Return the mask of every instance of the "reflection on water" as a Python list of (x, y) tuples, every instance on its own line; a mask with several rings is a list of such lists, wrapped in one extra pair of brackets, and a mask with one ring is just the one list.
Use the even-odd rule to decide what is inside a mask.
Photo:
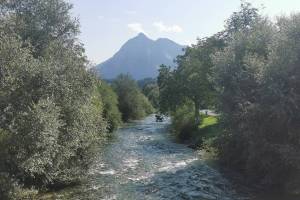
[(116, 133), (116, 138), (111, 143), (106, 145), (102, 154), (89, 172), (86, 182), (79, 186), (71, 187), (55, 193), (47, 195), (42, 199), (89, 199), (94, 200), (98, 199), (115, 200), (151, 200), (162, 199), (219, 200), (238, 200), (242, 199), (257, 200), (295, 200), (291, 198), (284, 197), (278, 198), (262, 196), (254, 198), (235, 190), (231, 183), (227, 180), (216, 170), (207, 165), (195, 151), (183, 145), (174, 143), (168, 138), (167, 130), (168, 120), (159, 124), (155, 122), (154, 116), (150, 116), (144, 120), (129, 124)]

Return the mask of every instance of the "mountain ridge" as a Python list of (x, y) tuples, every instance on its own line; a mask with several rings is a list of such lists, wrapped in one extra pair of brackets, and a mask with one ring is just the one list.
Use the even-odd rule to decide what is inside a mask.
[(139, 33), (137, 36), (130, 39), (122, 45), (120, 49), (113, 56), (107, 60), (99, 64), (95, 67), (96, 71), (100, 76), (101, 78), (108, 79), (112, 79), (122, 73), (125, 74), (130, 74), (134, 79), (138, 80), (149, 77), (154, 78), (158, 75), (158, 67), (163, 64), (173, 67), (177, 66), (174, 60), (178, 55), (183, 54), (182, 50), (185, 46), (179, 44), (167, 38), (158, 38), (157, 40), (153, 40), (149, 38), (143, 33)]

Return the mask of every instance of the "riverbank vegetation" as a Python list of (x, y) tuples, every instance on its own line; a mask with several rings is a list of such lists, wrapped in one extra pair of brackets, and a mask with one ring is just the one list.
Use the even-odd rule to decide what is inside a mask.
[(158, 87), (156, 79), (152, 78), (146, 78), (141, 80), (140, 80), (137, 82), (139, 87), (144, 95), (146, 96), (155, 110), (158, 110), (159, 108), (159, 87)]
[[(100, 95), (95, 88), (96, 78), (86, 70), (88, 63), (84, 55), (84, 49), (76, 40), (76, 36), (79, 30), (77, 21), (68, 14), (71, 7), (68, 3), (59, 0), (55, 1), (1, 1), (0, 54), (1, 77), (0, 100), (1, 117), (0, 124), (0, 149), (1, 199), (14, 198), (17, 193), (15, 189), (19, 187), (29, 188), (33, 187), (38, 189), (55, 188), (78, 182), (85, 174), (96, 153), (94, 150), (105, 136), (107, 124), (102, 115), (103, 107)], [(1, 187), (5, 182), (8, 187)], [(51, 13), (51, 19), (46, 13)]]
[[(72, 184), (78, 184), (86, 174), (99, 150), (99, 145), (123, 122), (142, 118), (158, 109), (163, 113), (171, 115), (174, 134), (179, 141), (187, 142), (200, 148), (213, 149), (222, 166), (238, 171), (246, 177), (247, 182), (258, 183), (268, 188), (279, 188), (292, 193), (299, 193), (300, 177), (300, 67), (300, 14), (278, 17), (275, 22), (260, 14), (259, 10), (244, 2), (240, 10), (233, 13), (227, 21), (224, 29), (210, 37), (199, 39), (197, 44), (187, 47), (184, 54), (176, 59), (177, 68), (173, 70), (169, 66), (161, 65), (157, 82), (150, 79), (136, 82), (128, 75), (120, 75), (110, 83), (105, 83), (89, 70), (90, 64), (85, 55), (83, 44), (78, 41), (79, 25), (78, 20), (70, 16), (72, 5), (62, 0), (0, 0), (0, 199), (29, 199), (39, 191), (53, 190)], [(203, 108), (215, 111), (213, 115), (200, 112)]]
[(242, 3), (241, 10), (233, 13), (226, 23), (225, 29), (208, 38), (199, 39), (197, 44), (186, 48), (185, 54), (177, 58), (178, 68), (172, 71), (166, 66), (161, 66), (158, 81), (160, 93), (160, 110), (171, 115), (173, 119), (173, 126), (178, 137), (185, 140), (193, 140), (195, 136), (192, 132), (199, 132), (205, 139), (205, 133), (201, 133), (201, 129), (207, 121), (200, 115), (199, 110), (208, 108), (214, 110), (218, 113), (219, 128), (213, 129), (212, 137), (213, 141), (205, 143), (216, 149), (221, 165), (238, 171), (245, 175), (248, 181), (261, 184), (266, 187), (274, 187), (295, 193), (299, 192), (299, 185), (300, 163), (299, 159), (300, 148), (299, 139), (300, 72), (299, 64), (300, 52), (299, 48), (300, 22), (300, 14), (278, 17), (275, 23), (267, 17), (262, 16), (258, 9), (254, 8), (248, 3)]
[[(71, 17), (70, 12), (72, 5), (62, 0), (1, 0), (0, 5), (0, 199), (33, 199), (37, 191), (61, 188), (67, 185), (79, 183), (86, 174), (98, 151), (99, 144), (107, 137), (108, 133), (116, 129), (121, 122), (121, 115), (126, 120), (142, 117), (152, 111), (152, 107), (146, 98), (128, 78), (119, 78), (114, 84), (115, 93), (111, 87), (100, 80), (92, 73), (88, 69), (90, 65), (84, 53), (84, 48), (77, 38), (79, 31), (79, 24), (77, 19)], [(122, 84), (126, 85), (126, 79), (132, 86), (125, 88), (128, 93), (122, 96), (121, 92)], [(122, 108), (130, 102), (129, 114)]]
[(121, 74), (113, 81), (112, 86), (114, 90), (118, 96), (119, 102), (119, 108), (122, 114), (122, 119), (126, 122), (130, 120), (140, 119), (148, 115), (153, 112), (153, 107), (147, 98), (140, 90), (135, 80), (132, 79), (130, 75), (127, 75)]
[(112, 87), (105, 82), (103, 81), (98, 81), (97, 88), (99, 93), (100, 93), (103, 105), (103, 117), (107, 120), (108, 124), (107, 128), (109, 132), (112, 132), (116, 130), (122, 123), (122, 114), (119, 109), (118, 106), (119, 102), (117, 94), (114, 91)]

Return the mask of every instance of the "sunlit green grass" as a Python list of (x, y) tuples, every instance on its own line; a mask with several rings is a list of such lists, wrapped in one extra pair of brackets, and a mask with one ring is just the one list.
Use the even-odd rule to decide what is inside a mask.
[(197, 131), (193, 132), (192, 137), (194, 139), (196, 146), (201, 147), (204, 141), (212, 139), (218, 136), (221, 132), (221, 128), (219, 122), (219, 120), (217, 116), (213, 116), (201, 115), (202, 120), (198, 127)]
[(198, 149), (199, 147), (203, 150), (202, 153), (202, 157), (208, 161), (214, 163), (214, 160), (217, 156), (217, 152), (213, 144), (216, 139), (222, 132), (222, 130), (219, 122), (219, 118), (216, 116), (210, 116), (202, 115), (202, 121), (200, 125), (198, 127), (197, 136), (196, 136), (198, 143), (197, 141), (197, 145)]
[(220, 134), (220, 127), (218, 117), (214, 116), (202, 116), (202, 122), (199, 126), (199, 133), (203, 139), (206, 139), (214, 137)]
[(216, 124), (218, 123), (218, 121), (217, 117), (213, 116), (202, 116), (203, 119), (202, 122), (199, 127), (201, 129), (203, 129)]

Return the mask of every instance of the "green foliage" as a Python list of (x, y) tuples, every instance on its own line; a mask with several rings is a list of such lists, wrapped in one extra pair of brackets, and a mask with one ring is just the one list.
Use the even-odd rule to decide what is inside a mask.
[(128, 75), (124, 75), (120, 74), (114, 81), (112, 85), (115, 91), (118, 96), (119, 104), (119, 110), (121, 111), (122, 115), (122, 119), (125, 121), (137, 119), (139, 119), (153, 112), (153, 108), (151, 104), (146, 97), (142, 94), (137, 85), (135, 81)]
[[(227, 22), (225, 30), (209, 38), (199, 40), (197, 45), (187, 48), (183, 56), (177, 57), (178, 69), (172, 70), (165, 66), (161, 66), (158, 81), (160, 96), (160, 111), (171, 114), (173, 121), (173, 127), (178, 137), (182, 139), (198, 140), (199, 137), (205, 145), (214, 145), (223, 164), (238, 170), (246, 175), (248, 179), (269, 186), (279, 186), (289, 188), (295, 188), (299, 185), (300, 163), (299, 125), (300, 85), (299, 55), (300, 15), (296, 14), (286, 17), (280, 17), (275, 25), (268, 19), (260, 15), (258, 9), (254, 8), (248, 3), (242, 3), (240, 11), (234, 12)], [(199, 109), (211, 106), (215, 107), (221, 115), (217, 122), (215, 118), (210, 117), (199, 120)], [(193, 125), (197, 120), (201, 122), (196, 130)], [(195, 122), (191, 120), (194, 111)]]
[(16, 197), (15, 194), (16, 193), (15, 188), (14, 182), (12, 180), (9, 176), (8, 174), (2, 172), (1, 174), (0, 172), (0, 186), (1, 184), (0, 191), (0, 199), (14, 199)]
[[(186, 112), (181, 112), (181, 115), (177, 115), (177, 123), (183, 121), (186, 127), (184, 131), (182, 131), (182, 136), (179, 138), (181, 142), (185, 140), (189, 145), (189, 146), (194, 148), (203, 149), (211, 154), (213, 152), (213, 156), (215, 156), (216, 150), (214, 146), (216, 139), (221, 135), (222, 131), (219, 121), (218, 117), (214, 116), (207, 116), (202, 114), (201, 117), (202, 120), (200, 124), (196, 125), (194, 123), (193, 118), (192, 111), (186, 110)], [(182, 126), (178, 128), (180, 128), (183, 130)], [(180, 139), (183, 138), (184, 140)]]
[(176, 139), (178, 139), (180, 141), (185, 141), (190, 139), (193, 133), (193, 132), (197, 130), (197, 125), (195, 124), (194, 117), (194, 108), (192, 102), (185, 102), (187, 103), (183, 104), (177, 108), (175, 112), (172, 112), (171, 117), (172, 115), (172, 128), (175, 134)]
[(33, 55), (38, 56), (43, 55), (44, 51), (48, 46), (51, 43), (58, 40), (67, 45), (73, 45), (75, 37), (79, 32), (79, 24), (77, 19), (73, 19), (69, 13), (73, 6), (63, 0), (21, 0), (23, 1), (15, 0), (2, 0), (0, 7), (1, 12), (6, 18), (1, 20), (3, 28), (11, 33), (16, 34), (24, 41), (28, 41), (34, 48)]
[[(102, 116), (103, 108), (101, 96), (96, 87), (96, 78), (86, 70), (87, 63), (82, 46), (76, 43), (75, 30), (77, 25), (68, 13), (70, 5), (60, 0), (48, 0), (44, 1), (32, 0), (24, 1), (7, 1), (1, 2), (1, 9), (0, 21), (3, 22), (0, 27), (0, 155), (1, 193), (10, 195), (18, 185), (29, 188), (31, 187), (42, 188), (57, 187), (72, 183), (77, 182), (84, 176), (96, 153), (95, 149), (106, 135), (106, 122)], [(7, 190), (2, 186), (3, 180), (7, 181)]]
[[(247, 155), (249, 150), (246, 145), (248, 138), (249, 129), (251, 130), (248, 116), (256, 110), (256, 102), (259, 97), (261, 77), (261, 75), (268, 51), (268, 46), (271, 41), (273, 32), (267, 21), (256, 17), (250, 24), (251, 14), (250, 19), (245, 21), (246, 24), (240, 24), (240, 26), (237, 30), (237, 32), (231, 32), (231, 40), (229, 40), (228, 45), (223, 51), (217, 53), (214, 58), (215, 66), (214, 71), (215, 69), (214, 79), (219, 90), (219, 108), (222, 112), (226, 130), (222, 143), (226, 145), (222, 147), (221, 158), (228, 159), (228, 163), (231, 162), (231, 165), (241, 169), (247, 164), (241, 162), (247, 162)], [(246, 8), (242, 7), (241, 16), (235, 14), (231, 17), (235, 19), (238, 17), (245, 18), (244, 13), (247, 13)], [(228, 148), (224, 147), (228, 145)]]
[(140, 89), (142, 89), (147, 85), (157, 84), (156, 83), (156, 79), (154, 78), (143, 78), (145, 79), (138, 80), (137, 83)]
[(201, 125), (200, 125), (196, 136), (194, 136), (196, 141), (196, 145), (199, 146), (201, 145), (202, 147), (203, 148), (210, 151), (214, 151), (213, 145), (214, 145), (216, 139), (221, 135), (222, 131), (222, 129), (219, 121), (220, 121), (217, 116), (202, 116), (202, 120)]
[(193, 102), (195, 108), (194, 117), (195, 123), (200, 123), (200, 119), (199, 110), (215, 105), (215, 92), (213, 84), (211, 80), (213, 63), (211, 58), (212, 54), (224, 46), (224, 41), (218, 34), (211, 37), (199, 40), (197, 45), (185, 48), (185, 54), (177, 57), (178, 68), (172, 71), (167, 66), (161, 66), (158, 79), (158, 83), (160, 90), (160, 101), (161, 109), (164, 113), (169, 110), (174, 111), (176, 107), (188, 100)]
[(146, 78), (137, 81), (138, 86), (141, 90), (142, 92), (148, 99), (154, 108), (157, 109), (159, 108), (159, 87), (158, 87), (156, 79), (152, 78)]
[(157, 79), (157, 83), (159, 88), (159, 106), (160, 112), (167, 114), (171, 111), (176, 111), (176, 107), (180, 105), (184, 100), (185, 96), (178, 92), (178, 90), (180, 82), (176, 80), (175, 73), (175, 71), (171, 71), (171, 68), (167, 66), (163, 65), (161, 65), (159, 70), (159, 74)]
[[(242, 4), (240, 11), (234, 13), (227, 21), (225, 30), (210, 37), (199, 40), (197, 44), (186, 48), (185, 54), (177, 58), (178, 69), (172, 70), (163, 64), (159, 70), (157, 85), (149, 79), (141, 82), (143, 94), (135, 82), (129, 75), (121, 75), (112, 83), (112, 87), (98, 80), (86, 70), (88, 63), (85, 56), (83, 47), (77, 43), (78, 23), (69, 13), (72, 6), (62, 0), (1, 0), (0, 5), (0, 199), (15, 198), (21, 188), (53, 188), (79, 181), (84, 176), (96, 153), (97, 146), (106, 135), (107, 129), (113, 132), (121, 122), (121, 118), (125, 121), (141, 118), (153, 112), (152, 105), (163, 113), (171, 114), (173, 127), (176, 137), (182, 141), (193, 140), (202, 144), (215, 147), (223, 164), (241, 171), (253, 180), (270, 186), (295, 187), (299, 186), (300, 166), (300, 138), (299, 134), (300, 106), (300, 15), (296, 14), (289, 17), (280, 17), (276, 24), (261, 16), (256, 8), (247, 3)], [(198, 110), (214, 106), (220, 113), (221, 117), (201, 116)]]
[(151, 84), (147, 84), (143, 87), (142, 91), (143, 93), (148, 99), (151, 103), (154, 108), (157, 109), (159, 108), (159, 88), (157, 84), (155, 83), (149, 83)]
[(173, 128), (175, 129), (176, 137), (182, 141), (187, 140), (195, 140), (195, 136), (200, 142), (195, 143), (202, 143), (202, 139), (203, 135), (196, 133), (201, 132), (197, 125), (202, 123), (200, 113), (200, 109), (212, 107), (216, 104), (216, 90), (212, 81), (213, 67), (212, 55), (217, 51), (222, 49), (225, 45), (223, 38), (217, 34), (209, 38), (206, 38), (202, 40), (198, 40), (198, 44), (191, 47), (187, 47), (184, 55), (178, 57), (177, 60), (178, 65), (177, 69), (171, 71), (169, 67), (162, 65), (159, 71), (158, 82), (159, 90), (160, 94), (159, 98), (160, 102), (160, 110), (164, 113), (171, 113)]
[[(97, 107), (92, 103), (93, 93), (94, 89), (90, 86), (93, 78), (85, 71), (83, 62), (75, 64), (75, 61), (71, 61), (72, 56), (69, 52), (65, 52), (67, 60), (56, 60), (54, 55), (52, 60), (37, 60), (32, 57), (29, 50), (22, 48), (22, 43), (11, 37), (5, 35), (0, 38), (1, 67), (2, 74), (1, 83), (1, 98), (0, 102), (1, 110), (1, 119), (0, 124), (2, 129), (9, 135), (8, 148), (2, 158), (8, 167), (0, 170), (7, 170), (12, 175), (16, 176), (18, 180), (26, 185), (44, 186), (56, 184), (66, 184), (75, 181), (84, 173), (88, 163), (93, 155), (91, 149), (97, 142), (101, 133), (105, 133), (105, 124), (101, 117), (102, 107)], [(72, 77), (76, 76), (77, 80)], [(80, 97), (76, 96), (81, 93)], [(73, 55), (73, 59), (77, 58)]]
[(208, 148), (208, 143), (210, 144), (209, 148), (213, 147), (214, 141), (221, 135), (222, 131), (219, 121), (218, 116), (211, 116), (201, 115), (201, 123), (195, 125), (194, 117), (193, 112), (194, 114), (194, 108), (192, 103), (186, 103), (176, 109), (176, 112), (172, 113), (172, 127), (176, 137), (180, 142), (188, 142), (192, 147), (199, 148)]
[[(5, 169), (5, 164), (1, 159), (0, 166), (0, 170), (1, 168), (0, 175), (0, 199), (13, 199), (15, 191), (14, 181), (13, 180), (9, 175), (7, 172), (3, 171), (4, 167)], [(5, 131), (1, 129), (0, 130), (0, 158), (3, 158), (7, 153), (7, 152), (9, 145), (10, 135)]]
[(259, 10), (251, 5), (251, 3), (242, 1), (241, 6), (239, 11), (233, 13), (230, 17), (226, 22), (226, 30), (225, 28), (226, 36), (227, 36), (229, 40), (232, 35), (233, 34), (247, 30), (251, 30), (253, 26), (261, 17), (259, 13)]
[[(269, 20), (258, 16), (254, 18), (249, 16), (252, 22), (244, 25), (236, 32), (231, 32), (231, 39), (224, 51), (217, 53), (215, 57), (215, 73), (214, 77), (219, 90), (219, 108), (223, 116), (224, 133), (218, 140), (217, 145), (220, 157), (225, 164), (241, 171), (254, 181), (258, 181), (269, 186), (278, 186), (285, 187), (291, 184), (297, 185), (300, 166), (298, 155), (300, 151), (299, 146), (299, 104), (299, 76), (299, 68), (297, 64), (299, 60), (299, 47), (300, 19), (299, 14), (280, 18), (275, 26)], [(242, 8), (242, 12), (246, 13), (246, 8)]]
[(102, 99), (103, 105), (103, 116), (108, 122), (108, 130), (111, 132), (117, 129), (120, 124), (122, 123), (122, 119), (121, 114), (118, 107), (118, 96), (108, 84), (104, 82), (99, 82), (97, 87)]

